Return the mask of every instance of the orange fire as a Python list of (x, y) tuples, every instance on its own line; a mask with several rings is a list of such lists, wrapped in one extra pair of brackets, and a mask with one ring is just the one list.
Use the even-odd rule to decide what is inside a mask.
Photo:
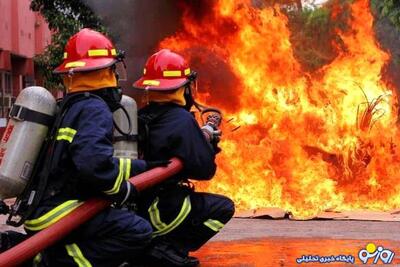
[[(400, 136), (396, 125), (397, 115), (397, 99), (382, 79), (381, 72), (390, 56), (378, 47), (373, 30), (373, 21), (368, 0), (357, 0), (351, 7), (352, 16), (348, 31), (339, 33), (346, 47), (332, 63), (315, 73), (306, 73), (295, 59), (289, 37), (288, 18), (277, 7), (260, 9), (252, 6), (250, 0), (203, 1), (209, 4), (204, 14), (194, 15), (187, 6), (182, 19), (183, 30), (161, 42), (160, 47), (176, 51), (189, 58), (193, 69), (199, 72), (199, 98), (207, 104), (222, 107), (226, 119), (235, 118), (225, 125), (223, 139), (220, 144), (223, 152), (218, 155), (218, 172), (211, 182), (197, 184), (197, 188), (227, 195), (233, 198), (238, 210), (266, 207), (280, 207), (291, 212), (297, 217), (304, 218), (315, 215), (324, 210), (341, 210), (367, 209), (388, 210), (400, 207)], [(229, 131), (239, 125), (239, 130)]]

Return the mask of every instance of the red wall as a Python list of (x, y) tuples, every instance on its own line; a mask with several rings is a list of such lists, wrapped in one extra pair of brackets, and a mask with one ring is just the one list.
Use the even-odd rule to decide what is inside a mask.
[(0, 42), (0, 49), (9, 50), (11, 50), (11, 0), (0, 0), (0, 37), (1, 35)]
[(11, 53), (22, 57), (31, 58), (37, 53), (41, 53), (46, 45), (50, 42), (51, 36), (50, 32), (48, 29), (47, 25), (42, 17), (29, 9), (30, 4), (30, 0), (0, 0), (0, 50), (6, 50), (11, 51)]
[[(24, 86), (36, 84), (33, 57), (38, 54), (42, 53), (44, 49), (51, 41), (51, 34), (45, 21), (39, 14), (31, 11), (29, 7), (31, 0), (0, 0), (0, 75), (12, 75), (11, 85), (12, 93), (7, 92), (4, 82), (2, 83), (0, 78), (0, 118), (7, 117), (9, 107), (2, 105), (4, 98), (11, 99), (17, 96)], [(1, 133), (1, 124), (0, 126), (0, 135)]]

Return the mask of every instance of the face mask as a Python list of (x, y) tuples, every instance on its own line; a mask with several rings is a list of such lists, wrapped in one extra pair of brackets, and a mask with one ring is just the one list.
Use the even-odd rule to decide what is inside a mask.
[(190, 82), (189, 84), (185, 86), (185, 91), (184, 96), (186, 103), (187, 104), (183, 107), (187, 110), (190, 111), (190, 110), (194, 103), (194, 99), (191, 91)]
[(115, 102), (120, 103), (122, 98), (122, 89), (118, 87), (118, 88), (113, 89), (109, 89), (110, 91), (111, 97)]
[(107, 104), (111, 111), (113, 112), (119, 109), (121, 106), (120, 102), (122, 98), (122, 89), (120, 88), (106, 88), (102, 90), (98, 91), (100, 92), (95, 93), (102, 98)]

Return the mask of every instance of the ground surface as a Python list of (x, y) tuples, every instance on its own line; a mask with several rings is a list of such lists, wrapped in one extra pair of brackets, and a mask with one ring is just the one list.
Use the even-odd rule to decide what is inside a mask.
[[(373, 258), (369, 260), (367, 265), (363, 265), (358, 258), (358, 254), (361, 249), (365, 249), (367, 244), (372, 243), (385, 249), (389, 249), (395, 253), (391, 266), (400, 266), (400, 222), (337, 221), (303, 221), (244, 219), (233, 219), (218, 235), (199, 251), (194, 254), (201, 259), (201, 267), (234, 266), (270, 266), (275, 267), (290, 266), (372, 266)], [(304, 255), (335, 256), (341, 255), (354, 256), (355, 264), (337, 263), (322, 264), (318, 263), (303, 263), (299, 264), (295, 261)], [(383, 264), (379, 259), (378, 263)]]
[[(201, 261), (201, 267), (247, 267), (254, 266), (258, 267), (309, 266), (377, 266), (372, 264), (373, 259), (368, 260), (369, 265), (363, 265), (358, 258), (358, 254), (361, 249), (365, 249), (367, 244), (373, 243), (395, 253), (391, 266), (400, 266), (400, 222), (340, 221), (300, 221), (253, 219), (233, 219), (224, 229), (207, 244), (195, 254)], [(355, 264), (337, 263), (322, 264), (318, 263), (305, 263), (297, 264), (296, 259), (300, 259), (303, 255), (324, 256), (339, 255), (354, 256)], [(4, 230), (5, 226), (1, 226), (0, 230)], [(383, 264), (379, 259), (378, 263)]]

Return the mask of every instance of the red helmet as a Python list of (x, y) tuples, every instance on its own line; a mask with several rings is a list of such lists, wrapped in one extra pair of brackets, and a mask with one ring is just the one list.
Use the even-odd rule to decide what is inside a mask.
[(118, 61), (116, 49), (110, 39), (98, 32), (90, 29), (85, 28), (74, 35), (68, 40), (64, 53), (64, 62), (54, 70), (54, 73), (66, 73), (72, 70), (75, 72), (91, 71), (106, 68), (113, 65)]
[(177, 89), (183, 86), (189, 82), (191, 71), (188, 65), (183, 57), (167, 49), (162, 49), (162, 50), (154, 54), (147, 60), (146, 65), (144, 69), (144, 74), (142, 78), (141, 78), (133, 84), (133, 87), (140, 89), (145, 89), (159, 91), (172, 90)]

